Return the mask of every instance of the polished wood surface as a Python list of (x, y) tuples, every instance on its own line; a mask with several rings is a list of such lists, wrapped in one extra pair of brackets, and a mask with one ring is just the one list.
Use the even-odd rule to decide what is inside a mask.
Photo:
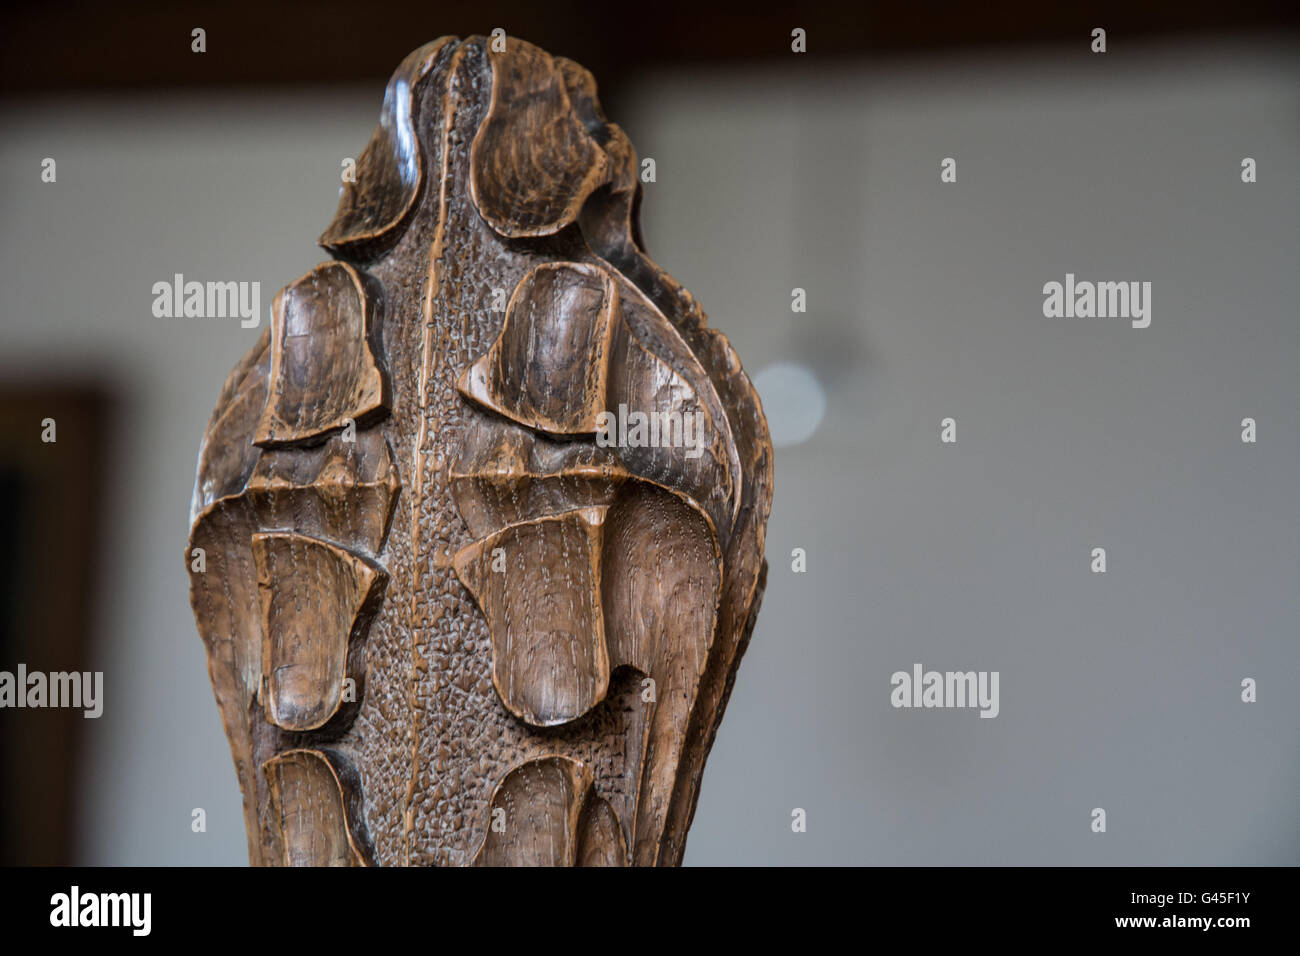
[(286, 286), (272, 309), (272, 325), (227, 381), (201, 447), (190, 544), (191, 598), (244, 796), (250, 861), (270, 865), (664, 865), (680, 863), (708, 752), (754, 623), (765, 579), (764, 532), (772, 495), (772, 450), (759, 400), (724, 335), (710, 328), (696, 300), (644, 254), (635, 223), (640, 194), (636, 152), (619, 127), (605, 119), (587, 70), (514, 37), (441, 38), (408, 55), (391, 78), (380, 122), (320, 241), (336, 257)]

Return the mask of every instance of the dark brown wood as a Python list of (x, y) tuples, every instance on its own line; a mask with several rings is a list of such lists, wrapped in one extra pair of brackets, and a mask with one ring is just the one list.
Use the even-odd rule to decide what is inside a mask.
[[(1087, 57), (1089, 30), (1100, 25), (1127, 50), (1187, 38), (1215, 44), (1296, 32), (1300, 9), (1292, 0), (1252, 0), (1230, 4), (1217, 0), (1099, 0), (1086, 4), (1047, 4), (1033, 0), (1003, 0), (993, 3), (874, 3), (850, 0), (795, 4), (787, 0), (748, 0), (743, 4), (711, 4), (690, 0), (657, 0), (652, 6), (577, 0), (558, 5), (525, 0), (387, 0), (376, 14), (361, 16), (354, 0), (223, 0), (219, 3), (70, 3), (57, 0), (10, 0), (0, 41), (0, 89), (23, 99), (57, 90), (228, 88), (376, 82), (410, 46), (409, 36), (502, 29), (581, 62), (599, 76), (606, 95), (653, 71), (726, 67), (788, 69), (792, 78), (817, 65), (982, 53), (1013, 57), (1038, 48), (1063, 58)], [(791, 29), (807, 30), (808, 57), (791, 56)], [(207, 30), (206, 53), (191, 52), (191, 31), (198, 26)], [(74, 22), (82, 42), (71, 42), (66, 29)]]
[(621, 130), (603, 117), (589, 73), (520, 40), (440, 39), (407, 56), (390, 81), (382, 119), (320, 242), (338, 258), (290, 284), (275, 301), (272, 326), (227, 381), (201, 449), (191, 540), (191, 597), (243, 791), (252, 863), (304, 865), (670, 865), (680, 862), (704, 765), (762, 594), (764, 529), (771, 501), (772, 451), (759, 401), (725, 337), (709, 328), (697, 302), (643, 253), (634, 216), (640, 198), (635, 151)]
[[(89, 690), (95, 661), (104, 652), (98, 648), (96, 563), (102, 559), (104, 505), (113, 498), (100, 493), (100, 485), (112, 485), (112, 448), (116, 425), (115, 392), (95, 381), (42, 381), (10, 366), (0, 393), (0, 670), (11, 694), (27, 695), (27, 681), (19, 679), (20, 667), (47, 675), (50, 693), (58, 675), (80, 674)], [(17, 707), (11, 695), (0, 712), (0, 859), (0, 866), (66, 866), (75, 864), (84, 850), (78, 825), (95, 790), (85, 785), (81, 763), (95, 723), (86, 714), (102, 715), (105, 687), (99, 682), (96, 707)]]

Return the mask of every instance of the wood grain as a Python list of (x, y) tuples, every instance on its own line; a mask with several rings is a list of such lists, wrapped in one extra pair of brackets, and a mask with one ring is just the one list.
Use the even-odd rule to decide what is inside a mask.
[(284, 849), (284, 864), (288, 866), (366, 866), (366, 841), (356, 820), (355, 781), (339, 755), (324, 750), (296, 749), (277, 754), (265, 763), (262, 770), (270, 790), (271, 822)]
[[(190, 545), (191, 597), (244, 796), (251, 862), (276, 865), (673, 865), (680, 862), (709, 750), (757, 612), (764, 577), (763, 542), (771, 495), (772, 450), (759, 400), (724, 335), (710, 328), (696, 300), (645, 255), (635, 218), (640, 199), (635, 151), (620, 129), (603, 117), (589, 73), (512, 36), (502, 52), (477, 37), (440, 39), (417, 50), (393, 74), (377, 129), (320, 242), (337, 257), (285, 288), (272, 327), (228, 379), (201, 447)], [(608, 430), (611, 416), (661, 416), (665, 431)], [(207, 566), (195, 571), (192, 549), (203, 548)]]
[(270, 391), (254, 442), (264, 447), (309, 441), (352, 424), (370, 422), (387, 411), (388, 385), (372, 350), (374, 300), (356, 269), (346, 263), (325, 263), (281, 290), (272, 308)]
[(387, 582), (387, 574), (372, 561), (330, 543), (298, 532), (254, 533), (252, 544), (262, 605), (264, 704), (268, 721), (289, 732), (317, 731), (338, 714), (348, 696), (355, 702), (364, 685), (364, 659), (361, 646)]

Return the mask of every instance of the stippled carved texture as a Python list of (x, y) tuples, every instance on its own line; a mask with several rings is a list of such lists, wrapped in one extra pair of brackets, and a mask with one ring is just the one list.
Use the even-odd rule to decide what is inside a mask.
[(190, 545), (191, 597), (244, 796), (251, 862), (272, 865), (671, 865), (680, 862), (706, 758), (758, 608), (765, 572), (762, 540), (771, 498), (771, 449), (759, 401), (724, 336), (709, 328), (695, 299), (647, 258), (638, 237), (636, 155), (623, 132), (604, 118), (587, 71), (514, 38), (497, 50), (481, 38), (438, 40), (411, 53), (391, 78), (377, 129), (320, 243), (336, 257), (285, 288), (273, 306), (272, 327), (228, 379), (201, 448)]

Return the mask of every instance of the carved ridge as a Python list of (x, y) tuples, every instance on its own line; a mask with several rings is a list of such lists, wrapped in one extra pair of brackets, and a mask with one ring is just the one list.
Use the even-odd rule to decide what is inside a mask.
[(406, 57), (391, 78), (385, 92), (380, 122), (356, 163), (356, 181), (344, 180), (335, 217), (317, 242), (336, 255), (345, 253), (363, 258), (371, 258), (393, 243), (416, 206), (424, 182), (424, 169), (416, 129), (419, 117), (416, 110), (417, 89), (431, 72), (440, 53), (458, 42), (452, 37), (443, 37), (421, 47)]
[(596, 793), (592, 772), (581, 762), (555, 753), (514, 766), (497, 785), (489, 802), (490, 826), (472, 861), (474, 866), (626, 866), (628, 858), (619, 820), (607, 801)]
[(345, 757), (334, 751), (302, 748), (282, 752), (268, 759), (261, 768), (268, 783), (274, 826), (282, 846), (285, 866), (367, 866), (371, 850), (359, 809), (355, 772)]
[(361, 646), (387, 583), (387, 575), (378, 565), (331, 542), (292, 532), (254, 533), (253, 548), (262, 603), (265, 704), (267, 719), (284, 730), (301, 733), (321, 729), (338, 714), (344, 702), (344, 682), (351, 679), (354, 690), (353, 702), (358, 702), (365, 681)]

